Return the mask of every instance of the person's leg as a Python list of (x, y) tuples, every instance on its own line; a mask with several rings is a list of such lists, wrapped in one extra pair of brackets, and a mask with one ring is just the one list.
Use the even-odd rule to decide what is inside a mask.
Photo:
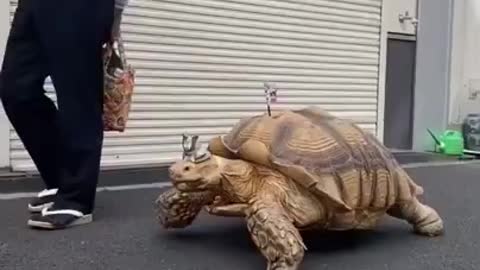
[(103, 134), (102, 110), (103, 106), (103, 83), (102, 46), (108, 39), (113, 19), (114, 0), (89, 0), (75, 1), (53, 0), (42, 0), (36, 11), (35, 16), (43, 45), (46, 49), (49, 62), (49, 68), (57, 95), (59, 110), (58, 116), (60, 129), (61, 159), (61, 174), (57, 199), (54, 206), (43, 213), (32, 218), (30, 224), (34, 226), (53, 228), (62, 228), (79, 223), (90, 222), (94, 206), (99, 171)]
[(58, 186), (59, 176), (57, 150), (58, 133), (57, 124), (57, 111), (53, 102), (45, 94), (43, 87), (47, 72), (46, 58), (34, 25), (32, 13), (33, 0), (20, 0), (15, 14), (7, 43), (4, 59), (0, 75), (0, 95), (3, 106), (9, 119), (39, 171), (48, 191), (41, 192), (37, 198), (31, 202), (29, 206), (31, 210), (40, 210), (47, 204), (52, 202), (52, 196)]

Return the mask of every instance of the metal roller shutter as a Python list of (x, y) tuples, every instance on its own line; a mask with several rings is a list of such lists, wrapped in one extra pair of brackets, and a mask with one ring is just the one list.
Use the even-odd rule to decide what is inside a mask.
[[(318, 105), (336, 115), (353, 119), (365, 129), (375, 133), (377, 114), (377, 93), (382, 0), (261, 0), (132, 0), (125, 13), (123, 28), (129, 60), (137, 70), (137, 81), (129, 128), (124, 134), (111, 133), (107, 134), (102, 162), (104, 166), (119, 165), (140, 165), (168, 163), (180, 157), (181, 150), (180, 141), (182, 132), (199, 134), (203, 143), (215, 135), (225, 133), (239, 118), (265, 112), (263, 84), (266, 80), (274, 83), (279, 89), (279, 101), (272, 106), (274, 110), (291, 108), (295, 109), (310, 105)], [(16, 135), (12, 131), (12, 164), (15, 169), (32, 169), (32, 163)]]

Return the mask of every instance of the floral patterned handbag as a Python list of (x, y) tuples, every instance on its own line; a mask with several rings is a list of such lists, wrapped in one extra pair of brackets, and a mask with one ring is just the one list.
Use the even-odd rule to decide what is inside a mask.
[[(103, 117), (104, 131), (115, 131), (122, 132), (125, 130), (130, 110), (135, 79), (135, 71), (127, 62), (124, 45), (122, 39), (118, 38), (115, 43), (107, 43), (104, 47), (103, 56), (104, 70)], [(118, 54), (116, 51), (113, 44), (117, 44), (118, 50)]]

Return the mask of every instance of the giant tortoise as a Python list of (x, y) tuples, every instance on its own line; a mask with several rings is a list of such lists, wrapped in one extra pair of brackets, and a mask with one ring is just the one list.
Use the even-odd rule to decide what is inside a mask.
[(165, 228), (184, 228), (192, 223), (203, 208), (213, 215), (244, 217), (253, 241), (268, 262), (267, 270), (297, 270), (303, 258), (306, 248), (300, 234), (301, 230), (372, 230), (385, 214), (404, 220), (411, 224), (417, 233), (428, 236), (437, 236), (443, 232), (443, 221), (435, 210), (419, 201), (418, 196), (423, 193), (423, 188), (414, 182), (398, 163), (388, 149), (371, 134), (363, 130), (352, 121), (339, 118), (316, 107), (308, 107), (300, 110), (280, 111), (270, 115), (258, 115), (240, 120), (226, 135), (213, 138), (208, 145), (208, 151), (187, 153), (184, 159), (173, 164), (169, 169), (173, 187), (160, 195), (156, 202), (159, 220)]

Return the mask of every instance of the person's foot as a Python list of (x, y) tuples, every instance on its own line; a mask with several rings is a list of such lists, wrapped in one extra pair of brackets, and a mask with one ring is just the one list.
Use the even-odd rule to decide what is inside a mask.
[(40, 212), (45, 208), (51, 207), (53, 205), (54, 199), (58, 190), (59, 189), (46, 189), (38, 193), (37, 197), (31, 200), (31, 201), (28, 205), (28, 210), (33, 213), (37, 213)]
[(64, 229), (69, 227), (91, 223), (93, 220), (92, 214), (85, 214), (80, 211), (72, 209), (56, 208), (54, 204), (52, 207), (44, 208), (41, 213), (32, 215), (32, 216), (28, 221), (28, 225), (35, 228), (46, 229)]

